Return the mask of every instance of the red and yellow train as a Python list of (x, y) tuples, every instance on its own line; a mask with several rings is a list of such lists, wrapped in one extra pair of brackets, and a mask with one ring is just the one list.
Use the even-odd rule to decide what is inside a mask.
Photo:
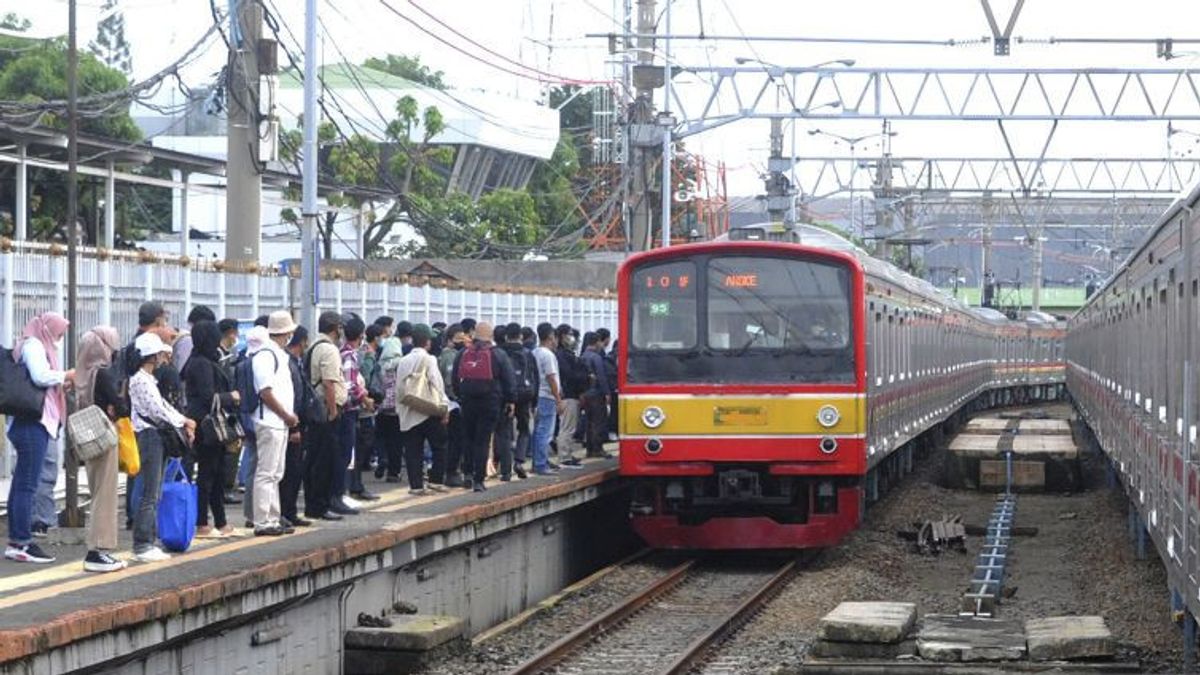
[(660, 249), (631, 257), (619, 271), (619, 307), (622, 330), (619, 358), (621, 474), (635, 480), (630, 518), (637, 533), (654, 547), (699, 549), (790, 549), (834, 546), (858, 524), (867, 502), (876, 496), (879, 477), (911, 467), (913, 442), (975, 399), (1005, 391), (1046, 398), (1058, 395), (1063, 377), (1061, 328), (1046, 317), (1012, 322), (996, 311), (972, 309), (817, 227), (765, 225), (735, 230), (724, 240)]

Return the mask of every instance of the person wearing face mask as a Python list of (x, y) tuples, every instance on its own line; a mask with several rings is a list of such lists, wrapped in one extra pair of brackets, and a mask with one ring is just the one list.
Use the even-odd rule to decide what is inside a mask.
[(69, 322), (58, 313), (48, 312), (31, 320), (25, 327), (20, 343), (12, 351), (13, 357), (26, 368), (34, 384), (46, 390), (41, 417), (15, 417), (10, 420), (8, 437), (16, 450), (17, 460), (8, 497), (8, 514), (9, 538), (4, 558), (18, 562), (51, 563), (56, 559), (42, 550), (32, 539), (32, 529), (35, 495), (45, 482), (46, 466), (53, 461), (53, 475), (50, 485), (50, 509), (54, 512), (53, 481), (57, 479), (58, 461), (50, 459), (49, 445), (57, 439), (66, 416), (64, 388), (71, 387), (75, 371), (60, 369), (58, 356)]
[(159, 425), (183, 431), (189, 443), (194, 439), (195, 422), (187, 418), (163, 398), (153, 374), (156, 369), (169, 362), (172, 350), (155, 332), (145, 332), (135, 340), (135, 347), (141, 361), (138, 369), (129, 380), (129, 390), (132, 412), (132, 422), (138, 445), (141, 468), (140, 474), (148, 479), (142, 482), (141, 500), (136, 507), (133, 532), (135, 561), (144, 562), (156, 562), (166, 560), (171, 557), (157, 546), (157, 506), (161, 491), (164, 459), (164, 447)]
[(581, 361), (575, 350), (576, 344), (575, 332), (568, 324), (561, 324), (556, 330), (558, 345), (556, 353), (559, 369), (560, 383), (562, 390), (562, 405), (559, 409), (559, 430), (556, 440), (558, 453), (559, 465), (569, 468), (580, 467), (582, 462), (575, 456), (575, 452), (580, 443), (574, 438), (579, 426), (580, 400), (590, 383), (586, 367)]
[[(448, 487), (471, 487), (464, 480), (464, 475), (471, 475), (473, 469), (470, 454), (465, 451), (465, 440), (463, 436), (463, 426), (461, 408), (453, 388), (448, 386), (446, 390), (449, 400), (449, 420), (447, 426), (447, 468), (445, 484)], [(460, 324), (454, 324), (446, 328), (444, 336), (444, 347), (438, 359), (438, 365), (444, 382), (451, 382), (454, 363), (459, 353), (472, 339)]]

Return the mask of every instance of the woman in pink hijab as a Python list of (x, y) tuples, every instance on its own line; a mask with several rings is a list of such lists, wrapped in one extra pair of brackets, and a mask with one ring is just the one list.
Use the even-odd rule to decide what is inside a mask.
[(29, 321), (18, 344), (14, 345), (13, 357), (28, 370), (34, 384), (46, 390), (41, 418), (12, 418), (7, 436), (16, 449), (17, 461), (13, 475), (8, 500), (9, 539), (4, 558), (19, 562), (50, 563), (56, 560), (33, 542), (34, 497), (39, 490), (39, 475), (43, 484), (48, 474), (52, 474), (49, 490), (50, 511), (54, 511), (53, 481), (57, 479), (58, 463), (56, 456), (51, 467), (47, 467), (49, 444), (57, 439), (66, 415), (64, 387), (70, 386), (75, 373), (60, 369), (59, 352), (69, 324), (65, 318), (55, 312), (47, 312)]

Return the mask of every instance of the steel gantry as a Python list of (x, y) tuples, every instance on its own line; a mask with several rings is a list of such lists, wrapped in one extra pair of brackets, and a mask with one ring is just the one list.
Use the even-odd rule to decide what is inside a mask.
[(793, 158), (797, 166), (796, 187), (802, 195), (817, 196), (837, 193), (850, 189), (850, 178), (867, 174), (875, 181), (881, 167), (890, 176), (892, 189), (901, 192), (920, 190), (930, 193), (942, 192), (963, 195), (1015, 192), (1022, 193), (1033, 190), (1059, 195), (1162, 195), (1178, 193), (1182, 188), (1200, 180), (1200, 157), (1175, 158), (1115, 157), (1007, 157), (960, 156), (952, 157), (875, 156), (861, 157), (804, 155)]
[[(680, 119), (675, 137), (686, 137), (744, 119), (803, 118), (817, 120), (1032, 121), (1200, 121), (1200, 71), (1184, 68), (1103, 69), (955, 68), (864, 68), (760, 66), (681, 67), (681, 71), (698, 76), (699, 82), (690, 89), (707, 88), (707, 93), (685, 100), (676, 89), (671, 99)], [(789, 95), (780, 105), (775, 94), (781, 84)]]

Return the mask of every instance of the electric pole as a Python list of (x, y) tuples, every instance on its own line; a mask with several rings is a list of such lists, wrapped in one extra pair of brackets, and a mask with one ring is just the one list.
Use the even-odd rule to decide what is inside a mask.
[(782, 119), (773, 117), (770, 121), (770, 153), (768, 159), (768, 173), (764, 180), (768, 218), (772, 223), (783, 222), (794, 222), (794, 192), (787, 174), (790, 170), (792, 163), (791, 159), (783, 157), (783, 142)]
[[(637, 62), (633, 69), (634, 101), (626, 116), (629, 127), (626, 136), (633, 148), (632, 159), (632, 221), (626, 229), (630, 233), (628, 248), (632, 251), (643, 251), (651, 248), (653, 211), (650, 196), (653, 183), (654, 152), (660, 145), (655, 119), (653, 100), (653, 90), (660, 86), (663, 70), (654, 66), (654, 38), (650, 37), (638, 37), (636, 46)], [(637, 0), (637, 34), (647, 36), (655, 32), (656, 12), (656, 0)]]
[(231, 104), (228, 109), (226, 189), (226, 261), (242, 266), (259, 262), (261, 239), (261, 223), (260, 124), (262, 117), (259, 105), (260, 93), (259, 48), (262, 32), (263, 12), (258, 0), (235, 0), (230, 16), (231, 50), (229, 54), (227, 83)]
[(317, 135), (319, 123), (316, 107), (318, 53), (316, 36), (317, 16), (317, 0), (306, 0), (305, 26), (304, 87), (302, 161), (302, 223), (301, 300), (300, 315), (301, 323), (314, 332), (317, 328), (317, 307), (319, 300), (319, 265), (315, 238), (317, 230), (316, 224), (319, 216), (317, 208), (317, 178), (318, 164)]
[[(66, 361), (68, 369), (74, 367), (78, 332), (77, 319), (77, 292), (78, 186), (77, 173), (78, 151), (78, 62), (76, 0), (68, 0), (68, 50), (67, 73), (68, 94), (67, 211), (66, 217), (67, 255), (67, 281), (68, 291), (67, 318), (70, 324), (66, 334)], [(82, 515), (78, 507), (78, 463), (68, 438), (63, 464), (66, 478), (65, 490), (64, 524), (68, 527), (83, 527)], [(105, 225), (112, 228), (111, 222)]]

